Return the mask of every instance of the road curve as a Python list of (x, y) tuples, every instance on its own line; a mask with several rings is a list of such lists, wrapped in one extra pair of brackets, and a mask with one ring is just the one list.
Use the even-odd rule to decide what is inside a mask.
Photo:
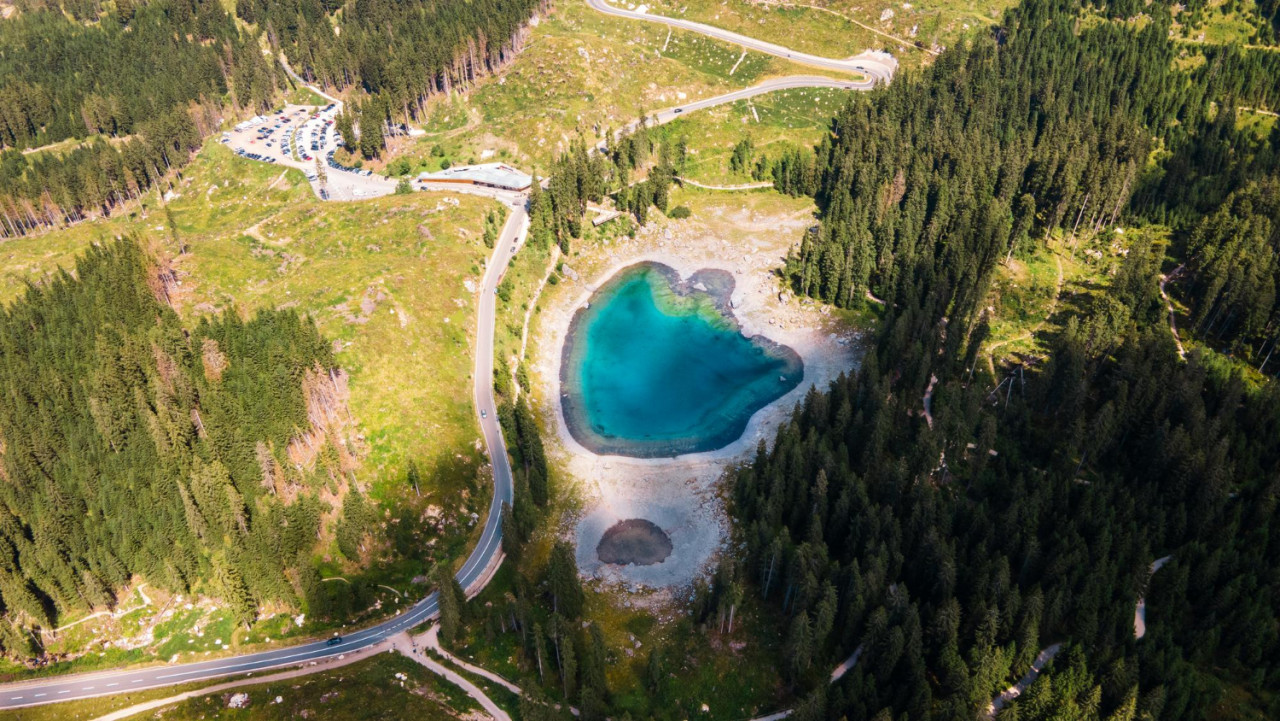
[[(360, 651), (433, 618), (438, 612), (437, 593), (433, 593), (395, 617), (374, 626), (344, 635), (341, 643), (331, 646), (325, 641), (193, 663), (160, 665), (127, 670), (68, 675), (0, 685), (0, 709), (24, 707), (129, 692), (276, 668), (302, 665)], [(495, 291), (514, 247), (520, 243), (529, 227), (523, 194), (467, 187), (466, 191), (493, 197), (511, 208), (480, 287), (473, 394), (476, 408), (486, 411), (479, 424), (492, 462), (494, 494), (480, 540), (456, 576), (463, 588), (473, 591), (486, 580), (485, 571), (501, 552), (501, 506), (513, 502), (512, 475), (493, 396), (493, 345), (496, 316)], [(696, 32), (774, 56), (822, 68), (866, 75), (868, 80), (844, 80), (815, 76), (792, 76), (773, 79), (745, 89), (661, 110), (648, 118), (650, 125), (671, 122), (684, 114), (778, 90), (817, 87), (858, 90), (868, 90), (893, 78), (893, 65), (871, 58), (831, 59), (799, 52), (700, 23), (614, 8), (602, 0), (586, 0), (591, 7), (606, 14), (659, 23)], [(305, 84), (283, 61), (287, 73)]]
[(788, 60), (826, 69), (867, 75), (877, 82), (890, 83), (897, 63), (870, 57), (858, 57), (843, 59), (829, 58), (796, 51), (773, 43), (756, 39), (706, 24), (644, 12), (636, 12), (611, 5), (605, 0), (585, 0), (590, 7), (602, 13), (623, 18), (653, 22), (694, 32), (753, 50)]
[[(381, 624), (343, 635), (341, 643), (331, 646), (325, 640), (272, 650), (191, 663), (161, 665), (125, 670), (53, 677), (0, 686), (0, 709), (16, 708), (135, 691), (280, 667), (301, 665), (360, 651), (433, 618), (439, 610), (435, 591), (416, 604)], [(480, 287), (473, 395), (477, 408), (486, 410), (479, 424), (492, 462), (494, 494), (480, 540), (456, 577), (464, 589), (475, 591), (487, 581), (486, 570), (501, 551), (501, 507), (513, 501), (512, 475), (493, 396), (493, 347), (496, 310), (495, 291), (510, 258), (527, 231), (528, 221), (524, 195), (494, 190), (490, 195), (502, 201), (511, 209)]]

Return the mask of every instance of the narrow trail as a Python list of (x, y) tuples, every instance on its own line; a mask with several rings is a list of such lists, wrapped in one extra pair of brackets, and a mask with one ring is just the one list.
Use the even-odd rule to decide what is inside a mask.
[[(864, 649), (864, 645), (859, 645), (852, 654), (834, 668), (829, 676), (829, 684), (834, 684), (855, 667)], [(780, 721), (792, 715), (795, 709), (787, 709), (762, 716), (752, 718), (748, 721)]]
[(990, 702), (984, 715), (985, 719), (993, 719), (1002, 708), (1025, 692), (1060, 650), (1062, 644), (1056, 643), (1041, 651), (1026, 674), (1015, 684), (1006, 689), (997, 697)]
[(509, 690), (518, 695), (522, 693), (521, 688), (499, 675), (464, 661), (451, 654), (440, 645), (438, 637), (439, 625), (434, 623), (427, 632), (415, 638), (415, 642), (422, 644), (447, 661), (471, 673), (482, 677)]
[[(523, 362), (526, 356), (529, 328), (533, 312), (537, 306), (540, 296), (548, 282), (551, 275), (554, 271), (556, 264), (560, 257), (559, 246), (553, 246), (547, 266), (541, 281), (530, 301), (525, 316), (522, 328), (519, 361)], [(513, 387), (517, 389), (517, 396), (523, 390), (515, 378), (515, 368), (513, 368)]]
[(151, 711), (161, 709), (194, 698), (246, 687), (263, 685), (328, 671), (371, 658), (378, 653), (396, 651), (420, 664), (436, 675), (460, 688), (476, 701), (490, 717), (498, 721), (511, 721), (511, 717), (481, 689), (464, 677), (427, 656), (423, 647), (430, 648), (462, 668), (482, 676), (519, 694), (519, 688), (493, 674), (460, 661), (440, 649), (438, 642), (438, 625), (433, 625), (429, 631), (414, 638), (406, 632), (402, 632), (366, 649), (369, 653), (354, 653), (319, 663), (261, 677), (247, 677), (129, 706), (96, 718), (91, 721), (120, 721)]
[(336, 103), (340, 108), (344, 104), (341, 99), (330, 95), (304, 79), (295, 72), (291, 67), (283, 53), (277, 58), (286, 72), (291, 78), (309, 90), (332, 103)]
[(1164, 300), (1168, 316), (1168, 321), (1170, 329), (1174, 338), (1180, 359), (1185, 360), (1186, 352), (1176, 326), (1176, 316), (1174, 307), (1166, 291), (1166, 284), (1177, 277), (1184, 268), (1185, 264), (1181, 264), (1168, 274), (1161, 274), (1159, 284), (1159, 291), (1162, 299)]
[(1260, 108), (1246, 107), (1237, 107), (1237, 112), (1249, 112), (1274, 117), (1280, 117), (1280, 113)]
[(142, 603), (131, 608), (123, 609), (119, 609), (112, 611), (107, 610), (95, 612), (77, 620), (54, 629), (50, 632), (55, 634), (71, 628), (96, 618), (107, 616), (114, 618), (119, 618), (133, 612), (152, 605), (152, 601), (145, 593), (143, 589), (146, 585), (145, 581), (135, 589), (142, 598)]
[(834, 683), (841, 679), (843, 676), (855, 666), (863, 651), (864, 646), (859, 645), (850, 656), (833, 670), (830, 677), (830, 683)]
[(988, 366), (992, 377), (996, 378), (996, 372), (994, 364), (994, 354), (996, 349), (1005, 345), (1034, 337), (1055, 312), (1060, 299), (1064, 278), (1061, 256), (1055, 252), (1055, 261), (1057, 269), (1057, 275), (1055, 289), (1053, 297), (1043, 319), (1039, 320), (1030, 330), (1018, 336), (987, 345), (986, 351)]
[[(1137, 602), (1135, 609), (1134, 628), (1135, 626), (1135, 639), (1140, 639), (1144, 637), (1146, 632), (1146, 612), (1145, 597), (1140, 597)], [(1157, 559), (1150, 565), (1148, 579), (1153, 575), (1172, 559), (1172, 555), (1170, 555)]]
[(613, 5), (607, 0), (585, 0), (590, 7), (597, 11), (608, 15), (659, 24), (690, 31), (751, 50), (794, 62), (822, 68), (861, 75), (868, 78), (868, 89), (878, 83), (890, 84), (897, 68), (897, 60), (888, 54), (869, 51), (851, 58), (832, 58), (803, 52), (711, 25), (650, 12), (643, 5), (633, 10)]
[(766, 0), (762, 4), (766, 6), (806, 8), (823, 12), (836, 16), (875, 34), (894, 41), (904, 47), (937, 56), (941, 53), (930, 48), (926, 48), (898, 36), (880, 30), (834, 10), (810, 4), (788, 2), (784, 0), (773, 2)]
[(733, 185), (715, 185), (705, 184), (682, 177), (677, 176), (676, 180), (683, 185), (688, 185), (702, 189), (722, 191), (737, 191), (768, 188), (772, 188), (775, 185), (771, 182), (761, 182)]
[(391, 646), (406, 657), (411, 659), (465, 692), (482, 707), (488, 716), (496, 721), (511, 721), (510, 715), (500, 707), (481, 689), (468, 679), (431, 658), (419, 644), (427, 636), (438, 631), (438, 625), (433, 625), (428, 633), (412, 638), (406, 633), (397, 635), (391, 639)]
[(926, 389), (922, 399), (923, 405), (923, 414), (926, 420), (929, 429), (933, 429), (932, 402), (932, 398), (935, 386), (938, 380), (936, 375), (931, 374), (930, 381)]

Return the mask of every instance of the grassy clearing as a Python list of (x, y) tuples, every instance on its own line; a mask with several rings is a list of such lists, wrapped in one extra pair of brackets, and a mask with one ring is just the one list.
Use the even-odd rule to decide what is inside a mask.
[[(483, 514), (489, 491), (478, 471), (485, 460), (471, 405), (469, 385), (474, 307), (473, 291), (487, 254), (479, 230), (493, 202), (467, 195), (419, 194), (340, 204), (317, 202), (292, 170), (286, 182), (297, 183), (305, 195), (277, 208), (251, 225), (235, 224), (227, 231), (189, 241), (211, 222), (203, 213), (236, 213), (236, 203), (200, 203), (191, 208), (173, 207), (180, 237), (191, 242), (191, 252), (176, 261), (185, 285), (181, 307), (190, 316), (232, 306), (246, 313), (262, 307), (295, 307), (313, 316), (327, 338), (334, 340), (339, 362), (350, 375), (351, 411), (358, 422), (365, 459), (359, 477), (385, 507), (413, 510), (390, 521), (414, 524), (421, 514), (441, 515), (436, 528), (445, 547), (426, 550), (417, 560), (382, 569), (382, 582), (404, 588), (409, 579), (424, 572), (436, 558), (459, 554), (477, 526), (472, 514)], [(421, 499), (403, 478), (409, 459), (416, 461), (426, 482)]]
[[(432, 674), (419, 664), (396, 653), (382, 653), (362, 662), (327, 672), (193, 698), (167, 708), (162, 712), (165, 719), (176, 721), (204, 719), (241, 719), (245, 721), (270, 721), (312, 718), (336, 721), (374, 719), (425, 721), (444, 721), (478, 709), (478, 705), (459, 689)], [(232, 693), (246, 693), (249, 698), (247, 708), (233, 709), (226, 707)]]
[[(1029, 256), (1015, 259), (999, 268), (987, 302), (992, 311), (991, 332), (980, 356), (978, 372), (990, 374), (999, 365), (1046, 357), (1050, 339), (1063, 330), (1069, 318), (1077, 318), (1084, 327), (1095, 309), (1095, 301), (1109, 285), (1125, 254), (1138, 241), (1168, 244), (1171, 230), (1160, 225), (1144, 228), (1127, 228), (1123, 234), (1108, 232), (1073, 244), (1061, 238), (1052, 239)], [(1168, 287), (1182, 341), (1188, 352), (1199, 350), (1208, 364), (1220, 366), (1224, 371), (1231, 367), (1261, 381), (1255, 370), (1198, 342), (1187, 330), (1186, 308), (1178, 302), (1176, 282)], [(1169, 271), (1176, 262), (1166, 255), (1164, 269)]]
[(681, 175), (696, 181), (711, 184), (730, 184), (753, 182), (750, 172), (736, 174), (728, 166), (734, 145), (748, 135), (754, 144), (756, 159), (764, 156), (775, 158), (786, 150), (797, 146), (808, 148), (820, 142), (832, 118), (847, 100), (851, 91), (815, 88), (778, 91), (699, 112), (660, 127), (659, 134), (667, 138), (685, 138), (691, 151)]
[[(527, 244), (511, 258), (499, 291), (505, 298), (498, 305), (495, 333), (495, 356), (499, 363), (494, 372), (502, 372), (501, 363), (505, 363), (507, 371), (514, 373), (522, 362), (521, 352), (526, 317), (531, 323), (536, 322), (535, 316), (541, 311), (537, 301), (545, 277), (548, 283), (559, 283), (559, 277), (554, 268), (547, 272), (553, 258), (558, 256), (558, 248), (553, 247), (545, 250)], [(521, 387), (527, 387), (527, 383), (521, 382)]]
[(127, 611), (118, 617), (108, 616), (86, 617), (79, 623), (44, 637), (44, 647), (51, 662), (35, 670), (6, 660), (0, 663), (0, 682), (118, 668), (164, 661), (200, 661), (247, 649), (263, 650), (285, 644), (296, 638), (312, 636), (322, 629), (314, 623), (297, 624), (289, 613), (266, 613), (247, 630), (235, 624), (230, 613), (206, 599), (190, 599), (148, 587), (147, 594), (153, 603), (143, 606), (136, 588), (130, 598), (119, 605)]
[(761, 54), (749, 53), (738, 64), (742, 49), (694, 34), (668, 30), (655, 24), (610, 17), (594, 11), (579, 1), (563, 4), (535, 28), (530, 43), (513, 65), (498, 77), (487, 79), (468, 95), (434, 101), (423, 126), (428, 135), (402, 143), (396, 153), (410, 161), (414, 169), (436, 170), (445, 158), (456, 164), (502, 159), (545, 168), (555, 153), (565, 150), (576, 134), (595, 139), (653, 110), (746, 87), (767, 78), (782, 75), (823, 73)]
[(1193, 12), (1184, 9), (1175, 11), (1174, 36), (1180, 39), (1209, 44), (1249, 44), (1256, 41), (1259, 29), (1265, 28), (1266, 21), (1259, 14), (1255, 0), (1210, 0), (1204, 8)]
[[(696, 715), (714, 719), (739, 719), (773, 711), (786, 706), (780, 662), (782, 656), (777, 630), (767, 611), (749, 597), (738, 612), (732, 634), (719, 632), (713, 623), (710, 628), (695, 627), (689, 619), (676, 613), (656, 617), (650, 610), (634, 607), (616, 594), (589, 593), (585, 615), (601, 626), (610, 655), (608, 678), (617, 708), (638, 718), (686, 719)], [(655, 647), (661, 649), (667, 671), (656, 692), (651, 688), (647, 665), (650, 654)]]
[(1252, 110), (1240, 109), (1237, 118), (1236, 125), (1238, 129), (1251, 131), (1257, 139), (1262, 140), (1270, 136), (1277, 123), (1277, 117), (1272, 114), (1260, 113)]
[[(801, 0), (795, 3), (765, 2), (756, 3), (745, 0), (658, 0), (651, 6), (656, 13), (697, 21), (814, 54), (832, 57), (849, 57), (868, 49), (887, 50), (893, 53), (904, 67), (917, 67), (930, 61), (931, 55), (918, 49), (909, 48), (868, 28), (926, 48), (945, 47), (956, 43), (963, 37), (995, 22), (1005, 9), (1015, 4), (1012, 0), (926, 0), (908, 3), (895, 2), (865, 3), (848, 0)], [(889, 17), (881, 19), (886, 11), (893, 11)]]
[[(628, 714), (633, 718), (683, 719), (695, 717), (711, 719), (740, 719), (772, 711), (787, 705), (778, 663), (782, 653), (773, 619), (752, 597), (745, 600), (736, 617), (733, 633), (693, 626), (680, 602), (669, 602), (652, 609), (637, 596), (588, 588), (583, 619), (601, 626), (607, 651), (607, 679), (617, 715)], [(507, 565), (498, 573), (488, 588), (468, 605), (471, 617), (454, 649), (456, 654), (523, 686), (537, 685), (538, 667), (525, 655), (519, 632), (503, 632), (491, 609), (505, 606), (504, 596), (514, 593), (517, 572)], [(656, 692), (650, 685), (648, 669), (649, 653), (660, 648), (667, 672)], [(555, 686), (556, 670), (548, 669), (551, 686)], [(549, 696), (563, 700), (554, 688), (547, 688)], [(545, 622), (541, 611), (534, 609), (536, 621)]]
[(836, 15), (807, 7), (780, 7), (735, 0), (720, 2), (713, 0), (656, 0), (650, 7), (652, 13), (690, 20), (725, 29), (750, 37), (771, 41), (802, 52), (836, 58), (848, 57), (870, 48), (881, 48), (887, 40)]
[(283, 104), (310, 105), (308, 106), (322, 107), (328, 105), (329, 101), (318, 94), (305, 85), (295, 83), (284, 95)]
[(465, 282), (477, 283), (487, 253), (479, 233), (485, 213), (495, 204), (473, 196), (438, 193), (388, 197), (356, 203), (322, 203), (314, 198), (300, 173), (237, 159), (225, 148), (211, 142), (188, 169), (165, 213), (154, 196), (128, 214), (43, 235), (7, 241), (0, 249), (10, 273), (0, 281), (0, 299), (11, 300), (22, 291), (24, 279), (68, 266), (90, 242), (135, 232), (163, 253), (176, 254), (175, 236), (189, 250), (173, 260), (182, 283), (176, 306), (189, 319), (230, 307), (247, 314), (266, 307), (294, 307), (313, 316), (326, 336), (335, 341), (340, 363), (351, 375), (351, 406), (368, 448), (363, 473), (379, 500), (392, 501), (413, 492), (400, 480), (408, 458), (417, 459), (426, 477), (438, 479), (439, 497), (470, 488), (482, 459), (468, 391), (473, 298)]
[[(349, 373), (350, 403), (363, 462), (356, 477), (387, 510), (385, 526), (398, 549), (380, 548), (364, 578), (416, 598), (427, 589), (410, 583), (438, 560), (461, 556), (479, 533), (491, 490), (481, 467), (487, 462), (471, 406), (470, 383), (475, 297), (466, 284), (477, 285), (488, 252), (480, 238), (484, 215), (497, 205), (476, 196), (424, 193), (350, 203), (324, 203), (315, 199), (300, 173), (240, 159), (211, 141), (185, 171), (165, 209), (156, 195), (114, 217), (0, 245), (7, 273), (0, 281), (0, 302), (20, 295), (25, 281), (73, 265), (75, 256), (91, 243), (132, 232), (163, 257), (171, 257), (180, 281), (174, 305), (190, 324), (206, 314), (230, 308), (247, 315), (260, 308), (293, 307), (312, 316), (335, 347), (339, 363)], [(211, 631), (220, 621), (216, 609), (183, 609), (179, 603), (170, 618), (153, 618), (154, 608), (119, 619), (100, 618), (67, 631), (51, 643), (51, 652), (79, 658), (54, 668), (67, 671), (169, 658), (175, 653), (220, 652), (219, 639), (234, 648), (275, 644), (283, 637), (317, 631), (310, 622), (300, 629), (290, 626), (286, 615), (262, 621), (249, 632)], [(353, 576), (360, 570), (341, 565), (330, 548), (321, 548), (322, 576)], [(145, 631), (155, 634), (131, 651), (96, 647), (105, 639), (139, 638)], [(417, 462), (423, 479), (419, 498), (404, 477), (409, 459)], [(395, 608), (396, 594), (383, 590), (382, 608)], [(163, 593), (148, 591), (159, 606), (168, 599)]]

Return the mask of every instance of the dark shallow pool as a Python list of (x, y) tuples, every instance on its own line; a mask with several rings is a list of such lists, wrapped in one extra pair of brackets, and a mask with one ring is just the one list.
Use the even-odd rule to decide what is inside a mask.
[(652, 565), (664, 561), (671, 553), (673, 546), (669, 536), (657, 525), (645, 519), (626, 519), (607, 529), (597, 547), (597, 555), (603, 563), (621, 565)]

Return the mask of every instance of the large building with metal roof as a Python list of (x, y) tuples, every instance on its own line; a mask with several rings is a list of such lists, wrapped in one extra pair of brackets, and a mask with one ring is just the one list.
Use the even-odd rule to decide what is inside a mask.
[(435, 173), (421, 173), (418, 178), (421, 183), (447, 183), (466, 184), (521, 192), (530, 189), (532, 177), (506, 164), (496, 163), (452, 167)]

